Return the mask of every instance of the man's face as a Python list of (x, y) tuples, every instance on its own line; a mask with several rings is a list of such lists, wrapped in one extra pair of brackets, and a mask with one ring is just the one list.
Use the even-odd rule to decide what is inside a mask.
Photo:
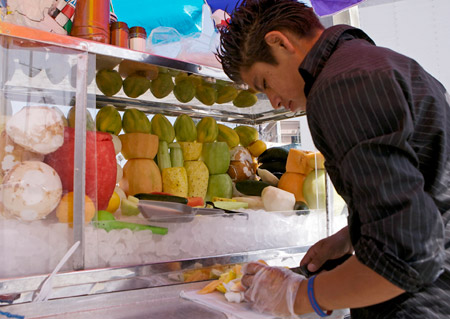
[(288, 59), (284, 57), (276, 57), (279, 62), (277, 65), (273, 65), (261, 62), (256, 62), (248, 69), (241, 71), (241, 77), (250, 87), (258, 91), (265, 93), (269, 99), (274, 109), (282, 107), (293, 112), (306, 110), (306, 98), (304, 92), (304, 81), (297, 69), (301, 63), (295, 59)]

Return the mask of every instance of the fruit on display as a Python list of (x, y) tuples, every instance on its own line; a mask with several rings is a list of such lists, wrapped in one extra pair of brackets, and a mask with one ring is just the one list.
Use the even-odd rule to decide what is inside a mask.
[[(74, 197), (74, 192), (67, 192), (61, 199), (57, 207), (56, 212), (56, 216), (59, 222), (63, 223), (67, 223), (71, 226), (73, 226), (73, 217), (74, 213), (73, 209)], [(84, 218), (86, 224), (90, 222), (93, 218), (96, 212), (96, 208), (94, 202), (85, 194), (84, 203), (85, 201), (84, 214)]]
[(125, 133), (151, 133), (151, 125), (150, 121), (145, 113), (135, 108), (131, 108), (126, 110), (125, 111), (122, 118), (122, 128)]
[(257, 157), (263, 153), (267, 148), (267, 146), (265, 142), (261, 140), (258, 139), (247, 146), (247, 148), (253, 157)]
[(114, 147), (115, 152), (116, 156), (120, 151), (121, 153), (122, 147), (122, 143), (120, 139), (117, 135), (113, 134), (110, 134), (111, 136)]
[(172, 91), (174, 87), (174, 83), (173, 83), (171, 75), (167, 73), (162, 73), (160, 72), (157, 78), (151, 81), (150, 88), (150, 90), (155, 97), (159, 99), (163, 98), (170, 94)]
[(125, 159), (138, 158), (154, 159), (158, 151), (159, 141), (158, 136), (152, 134), (144, 133), (128, 133), (119, 135), (119, 138), (122, 144), (121, 152)]
[(269, 171), (265, 169), (257, 168), (257, 174), (261, 179), (262, 181), (267, 183), (273, 186), (275, 186), (277, 187), (279, 182), (279, 178), (277, 177)]
[(194, 160), (192, 161), (184, 161), (184, 166), (186, 170), (188, 181), (188, 197), (198, 197), (205, 198), (207, 191), (208, 187), (209, 173), (208, 169), (206, 165), (203, 161)]
[(143, 94), (148, 90), (150, 85), (150, 81), (144, 76), (137, 74), (131, 74), (126, 77), (123, 82), (123, 90), (125, 94), (129, 97), (133, 98), (137, 98)]
[(2, 188), (2, 202), (3, 214), (26, 221), (31, 221), (45, 218), (50, 213), (56, 208), (61, 198), (62, 192), (62, 185), (61, 180), (57, 172), (51, 166), (39, 161), (24, 161), (11, 168), (3, 179)]
[(258, 162), (261, 163), (276, 161), (284, 162), (286, 163), (289, 152), (289, 151), (284, 148), (280, 147), (273, 147), (269, 148), (265, 151), (259, 156), (258, 157)]
[(197, 140), (197, 129), (194, 122), (191, 117), (186, 114), (181, 114), (183, 115), (179, 115), (175, 121), (174, 125), (173, 125), (177, 142), (193, 142)]
[(188, 179), (186, 169), (183, 167), (170, 167), (162, 170), (162, 181), (163, 191), (174, 195), (184, 197), (188, 197)]
[(273, 173), (282, 173), (286, 172), (286, 166), (285, 162), (281, 161), (271, 161), (269, 162), (265, 162), (260, 165), (259, 168), (263, 169), (267, 169), (269, 171)]
[(197, 86), (195, 96), (200, 102), (204, 104), (209, 106), (213, 105), (216, 101), (217, 97), (217, 92), (214, 87), (210, 86), (209, 84), (203, 83), (201, 85)]
[(196, 126), (197, 130), (197, 141), (201, 143), (204, 143), (213, 142), (217, 139), (218, 133), (218, 127), (217, 123), (215, 119), (211, 117), (204, 117), (198, 122)]
[(150, 230), (153, 234), (164, 235), (168, 233), (168, 228), (148, 225), (143, 224), (126, 222), (122, 221), (117, 221), (114, 216), (114, 215), (109, 212), (104, 210), (101, 210), (97, 212), (95, 219), (94, 226), (105, 230), (108, 232), (114, 229), (129, 229), (135, 231)]
[(248, 161), (230, 161), (229, 167), (227, 172), (230, 176), (233, 182), (246, 180), (250, 179), (254, 179), (255, 175), (255, 173), (253, 170), (252, 164)]
[[(114, 106), (109, 104), (101, 108), (98, 112), (95, 119), (95, 124), (97, 131), (107, 132), (116, 135), (118, 135), (122, 129), (122, 120), (119, 112)], [(70, 124), (70, 118), (69, 121)]]
[(241, 126), (236, 126), (234, 129), (238, 135), (240, 140), (240, 144), (245, 147), (249, 147), (248, 146), (259, 138), (259, 134), (257, 130), (253, 127), (244, 125), (239, 125)]
[(306, 175), (298, 173), (292, 172), (285, 172), (281, 177), (278, 184), (278, 188), (279, 188), (292, 193), (295, 197), (296, 201), (301, 201), (305, 202), (305, 199), (303, 195), (303, 184), (306, 177)]
[(243, 208), (248, 208), (249, 206), (250, 205), (246, 202), (230, 201), (214, 201), (214, 199), (213, 198), (213, 203), (215, 208), (218, 208), (228, 210), (235, 210)]
[[(110, 134), (102, 132), (96, 132), (86, 131), (86, 158), (85, 167), (86, 171), (85, 182), (85, 187), (86, 195), (97, 204), (97, 209), (106, 209), (109, 199), (113, 193), (116, 183), (117, 165), (113, 142)], [(61, 179), (63, 190), (65, 192), (73, 191), (74, 165), (74, 155), (75, 133), (73, 128), (66, 127), (64, 133), (64, 144), (54, 152), (46, 155), (44, 161), (56, 170)]]
[(122, 215), (129, 216), (135, 216), (140, 214), (140, 211), (138, 206), (139, 200), (138, 198), (131, 195), (127, 197), (122, 199), (121, 202), (121, 211)]
[(308, 166), (314, 169), (316, 168), (319, 169), (325, 169), (324, 163), (325, 163), (324, 155), (319, 152), (312, 152), (306, 155)]
[(169, 149), (171, 165), (173, 167), (182, 167), (184, 162), (183, 156), (183, 152), (179, 143), (175, 142), (173, 143), (171, 143), (168, 145)]
[(118, 162), (116, 166), (117, 167), (116, 182), (116, 184), (119, 183), (123, 176), (123, 169)]
[(262, 190), (261, 195), (262, 200), (265, 210), (270, 211), (289, 211), (293, 210), (296, 201), (295, 197), (292, 193), (288, 192), (276, 187), (272, 186), (268, 186)]
[(262, 181), (252, 180), (242, 180), (244, 181), (239, 181), (235, 183), (235, 186), (237, 190), (241, 193), (245, 195), (254, 196), (261, 196), (262, 190), (267, 187), (272, 185)]
[(97, 86), (102, 93), (106, 96), (111, 97), (119, 92), (122, 87), (123, 80), (118, 71), (109, 69), (103, 69), (98, 71), (95, 78)]
[(157, 161), (158, 167), (161, 173), (165, 168), (170, 168), (171, 166), (171, 162), (168, 145), (166, 141), (160, 139), (159, 143), (157, 157)]
[(232, 102), (238, 95), (238, 91), (239, 92), (233, 85), (229, 84), (225, 85), (222, 85), (217, 88), (217, 96), (216, 103), (220, 104)]
[(257, 210), (259, 209), (263, 209), (264, 207), (261, 197), (262, 196), (241, 196), (237, 197), (232, 197), (237, 201), (241, 202), (245, 202), (248, 204), (248, 208), (251, 209)]
[(325, 178), (326, 178), (324, 169), (318, 169), (312, 171), (307, 174), (304, 180), (303, 185), (303, 196), (306, 202), (310, 209), (325, 209), (326, 203), (326, 187)]
[(203, 143), (202, 158), (208, 168), (210, 175), (217, 174), (223, 174), (227, 172), (230, 164), (230, 160), (229, 149), (227, 143), (223, 142), (213, 142), (211, 143)]
[(257, 101), (258, 100), (256, 94), (253, 93), (248, 90), (243, 90), (242, 92), (241, 90), (233, 101), (233, 105), (240, 108), (244, 108), (253, 106)]
[(2, 130), (0, 134), (0, 177), (2, 177), (11, 169), (17, 164), (21, 162), (28, 161), (43, 161), (44, 155), (30, 151), (15, 143), (12, 140), (7, 134), (5, 130)]
[(143, 193), (162, 192), (162, 183), (160, 170), (154, 161), (155, 160), (142, 158), (132, 158), (127, 161), (123, 168), (123, 177), (119, 184), (120, 188), (122, 188), (127, 195), (134, 195), (138, 193)]
[(6, 124), (6, 132), (13, 142), (30, 151), (41, 154), (48, 154), (58, 149), (64, 142), (64, 123), (59, 112), (53, 108), (44, 106), (26, 106), (9, 118)]
[(228, 145), (230, 149), (231, 149), (237, 146), (240, 142), (239, 136), (236, 132), (236, 131), (229, 127), (225, 125), (221, 124), (217, 124), (218, 126), (218, 132), (217, 141), (222, 142), (226, 142)]
[(136, 74), (144, 77), (148, 80), (153, 80), (157, 78), (159, 72), (158, 67), (150, 64), (128, 60), (123, 60), (119, 65), (118, 72), (122, 78), (126, 78), (132, 74)]
[(312, 152), (306, 151), (290, 148), (286, 163), (286, 172), (298, 173), (306, 175), (307, 174), (312, 170), (314, 169), (314, 165), (312, 168), (309, 164), (308, 155), (313, 154)]
[(225, 173), (226, 174), (217, 174), (209, 175), (208, 187), (207, 192), (205, 199), (207, 201), (211, 201), (212, 198), (215, 197), (232, 198), (233, 186), (232, 181), (229, 175)]
[[(96, 127), (96, 126), (92, 117), (89, 111), (87, 109), (86, 112), (86, 130), (93, 131), (95, 131)], [(68, 126), (74, 128), (75, 128), (75, 106), (72, 106), (69, 111), (67, 116)]]
[(111, 213), (115, 213), (120, 206), (121, 200), (119, 195), (115, 190), (109, 200), (106, 210), (107, 211)]
[[(175, 97), (179, 102), (183, 103), (187, 103), (191, 101), (194, 97), (196, 93), (196, 87), (193, 81), (191, 81), (187, 75), (184, 79), (177, 81), (173, 89), (173, 93)], [(185, 73), (180, 73), (183, 74)]]
[(203, 143), (200, 143), (195, 141), (193, 142), (178, 142), (182, 150), (183, 156), (184, 161), (198, 160), (200, 157), (202, 153)]
[(162, 140), (167, 142), (168, 143), (174, 142), (173, 141), (175, 137), (175, 131), (171, 123), (170, 122), (164, 115), (160, 114), (156, 114), (152, 117), (151, 124), (151, 133), (158, 136), (160, 141)]
[(236, 146), (230, 150), (230, 159), (233, 161), (245, 161), (252, 162), (253, 160), (251, 155), (247, 148), (246, 148), (242, 146)]

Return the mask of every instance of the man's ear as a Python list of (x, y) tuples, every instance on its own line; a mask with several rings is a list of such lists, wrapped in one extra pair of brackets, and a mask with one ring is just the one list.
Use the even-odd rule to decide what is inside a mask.
[(286, 35), (286, 34), (280, 31), (278, 31), (274, 30), (267, 33), (264, 38), (266, 42), (272, 50), (276, 50), (280, 49), (282, 50), (286, 50), (290, 53), (294, 53), (295, 49), (292, 43)]

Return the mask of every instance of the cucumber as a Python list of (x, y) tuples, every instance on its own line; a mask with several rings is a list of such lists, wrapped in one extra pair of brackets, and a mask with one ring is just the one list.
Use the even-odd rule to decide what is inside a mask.
[(246, 180), (242, 181), (237, 181), (235, 184), (237, 190), (241, 193), (245, 195), (252, 196), (261, 196), (261, 192), (265, 187), (270, 186), (270, 184), (262, 181), (249, 180)]
[(184, 197), (172, 195), (153, 194), (145, 193), (140, 193), (133, 195), (137, 198), (141, 200), (150, 200), (161, 201), (174, 202), (178, 203), (187, 204), (188, 203), (188, 199)]
[(168, 146), (170, 150), (170, 154), (171, 164), (172, 167), (183, 167), (183, 162), (184, 164), (183, 157), (183, 153), (181, 147), (179, 143), (173, 142), (175, 143), (170, 143)]
[(172, 167), (171, 162), (169, 151), (168, 144), (167, 142), (163, 140), (159, 140), (159, 143), (157, 155), (157, 163), (161, 173), (164, 168)]
[(272, 161), (270, 162), (265, 162), (258, 167), (260, 169), (265, 169), (271, 172), (279, 172), (284, 173), (286, 170), (286, 162), (280, 161)]
[(289, 152), (289, 151), (281, 147), (273, 147), (266, 149), (262, 154), (258, 156), (258, 163), (272, 162), (275, 161), (285, 162), (287, 159)]

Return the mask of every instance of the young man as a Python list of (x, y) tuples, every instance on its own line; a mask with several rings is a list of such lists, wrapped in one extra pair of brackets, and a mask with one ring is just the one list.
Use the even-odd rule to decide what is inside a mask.
[(352, 318), (448, 318), (450, 314), (450, 99), (443, 86), (413, 60), (388, 49), (379, 47), (361, 30), (343, 25), (324, 29), (311, 9), (294, 0), (245, 0), (233, 12), (228, 27), (221, 30), (221, 45), (217, 54), (226, 74), (234, 81), (247, 83), (251, 87), (266, 94), (274, 108), (284, 107), (292, 111), (306, 110), (310, 130), (316, 146), (326, 159), (326, 169), (336, 189), (345, 200), (349, 209), (348, 227), (312, 246), (301, 262), (311, 271), (317, 270), (326, 260), (337, 258), (347, 253), (355, 253), (346, 262), (329, 272), (323, 272), (308, 280), (287, 270), (251, 263), (246, 266), (242, 282), (246, 289), (245, 296), (256, 310), (285, 316), (315, 312), (325, 315), (327, 310), (351, 308)]

